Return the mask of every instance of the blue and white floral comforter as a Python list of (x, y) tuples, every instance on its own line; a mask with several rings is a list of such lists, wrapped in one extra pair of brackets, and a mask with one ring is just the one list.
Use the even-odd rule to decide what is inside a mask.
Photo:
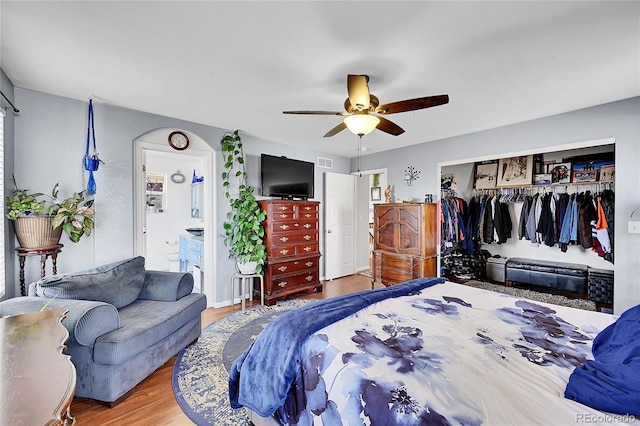
[(563, 397), (566, 385), (572, 370), (591, 358), (591, 345), (595, 336), (617, 318), (611, 315), (534, 302), (447, 282), (424, 289), (417, 295), (399, 297), (380, 301), (316, 332), (303, 343), (301, 350), (302, 373), (284, 405), (276, 414), (285, 425), (440, 425), (573, 424), (602, 418), (602, 413)]

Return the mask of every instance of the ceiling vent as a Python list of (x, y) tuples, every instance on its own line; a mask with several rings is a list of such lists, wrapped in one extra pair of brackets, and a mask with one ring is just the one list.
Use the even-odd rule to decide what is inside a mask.
[(317, 163), (318, 167), (330, 169), (333, 169), (333, 160), (328, 158), (318, 157), (317, 158)]

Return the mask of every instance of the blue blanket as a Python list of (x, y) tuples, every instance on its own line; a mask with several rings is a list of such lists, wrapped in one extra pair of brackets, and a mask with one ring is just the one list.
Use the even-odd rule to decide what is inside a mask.
[(263, 416), (270, 416), (283, 404), (300, 368), (300, 349), (303, 342), (313, 333), (372, 304), (385, 299), (415, 294), (423, 289), (446, 281), (440, 278), (422, 278), (386, 288), (360, 292), (321, 301), (286, 313), (273, 320), (260, 334), (254, 343), (235, 360), (232, 366), (229, 379), (229, 394), (231, 406), (236, 409), (245, 406)]
[(640, 415), (640, 304), (624, 312), (617, 321), (598, 334), (593, 342), (592, 349), (594, 360), (589, 360), (582, 366), (575, 369), (571, 375), (565, 391), (565, 397), (597, 409), (618, 414)]

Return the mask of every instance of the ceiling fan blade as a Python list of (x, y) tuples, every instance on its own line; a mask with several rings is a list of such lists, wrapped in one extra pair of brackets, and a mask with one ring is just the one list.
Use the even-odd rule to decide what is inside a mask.
[(376, 127), (377, 129), (392, 135), (397, 136), (405, 132), (401, 127), (387, 119), (383, 117), (378, 117), (380, 120), (379, 124)]
[(324, 137), (329, 137), (333, 136), (343, 130), (347, 128), (347, 127), (343, 120), (342, 122), (333, 128), (324, 135)]
[(283, 111), (283, 114), (297, 114), (316, 115), (346, 115), (346, 113), (345, 112), (325, 111), (308, 111), (302, 110), (304, 111)]
[(353, 75), (349, 74), (347, 83), (348, 95), (349, 101), (354, 110), (368, 110), (370, 102), (370, 94), (368, 86), (368, 76), (364, 75)]
[(379, 105), (375, 110), (376, 113), (383, 114), (391, 114), (404, 112), (417, 110), (436, 106), (448, 103), (449, 99), (448, 95), (438, 95), (434, 96), (424, 97), (400, 101)]

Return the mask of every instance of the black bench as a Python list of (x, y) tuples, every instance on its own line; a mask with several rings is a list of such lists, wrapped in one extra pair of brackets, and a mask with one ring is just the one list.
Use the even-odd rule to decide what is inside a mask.
[(587, 291), (588, 273), (588, 266), (580, 264), (521, 258), (510, 258), (506, 264), (506, 285), (510, 286), (514, 283), (518, 283), (537, 286), (541, 286), (563, 291), (575, 292), (585, 296)]

